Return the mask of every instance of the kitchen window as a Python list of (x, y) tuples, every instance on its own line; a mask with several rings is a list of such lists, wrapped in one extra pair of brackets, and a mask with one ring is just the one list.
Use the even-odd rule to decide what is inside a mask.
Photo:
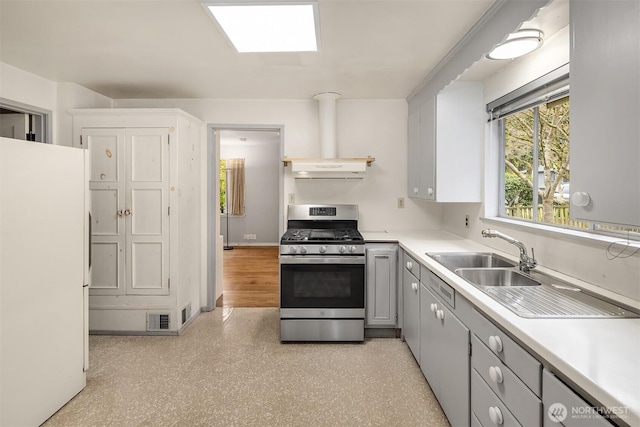
[(564, 66), (489, 104), (487, 108), (490, 114), (490, 126), (495, 129), (492, 133), (500, 139), (499, 217), (515, 220), (606, 234), (622, 235), (636, 239), (640, 238), (640, 230), (570, 220), (570, 186), (571, 180), (570, 155), (570, 103), (568, 66)]

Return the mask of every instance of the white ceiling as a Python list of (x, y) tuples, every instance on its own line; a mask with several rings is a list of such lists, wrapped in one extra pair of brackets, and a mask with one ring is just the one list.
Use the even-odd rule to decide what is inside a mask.
[(315, 53), (285, 53), (279, 54), (237, 53), (198, 0), (0, 0), (0, 61), (57, 82), (74, 82), (115, 99), (134, 98), (215, 98), (308, 99), (318, 92), (337, 91), (345, 98), (405, 98), (463, 36), (492, 4), (494, 0), (319, 0), (320, 51)]

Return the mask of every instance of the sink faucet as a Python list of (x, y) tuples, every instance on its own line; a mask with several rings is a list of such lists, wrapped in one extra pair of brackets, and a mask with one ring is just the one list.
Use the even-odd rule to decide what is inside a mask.
[(532, 255), (531, 257), (528, 256), (526, 247), (521, 242), (516, 239), (499, 232), (495, 230), (490, 229), (486, 229), (481, 231), (482, 237), (493, 238), (497, 237), (502, 239), (518, 247), (520, 252), (520, 256), (519, 269), (524, 272), (528, 272), (529, 271), (537, 266), (537, 261), (535, 260), (534, 251), (531, 247)]

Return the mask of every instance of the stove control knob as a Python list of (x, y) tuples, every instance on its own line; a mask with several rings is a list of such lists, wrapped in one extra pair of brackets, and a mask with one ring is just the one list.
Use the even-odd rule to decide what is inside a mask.
[(292, 246), (290, 247), (289, 248), (289, 253), (294, 254), (298, 251), (297, 250), (296, 247)]
[(327, 247), (326, 246), (322, 246), (319, 248), (319, 252), (322, 254), (326, 253), (327, 249)]
[(344, 246), (340, 246), (339, 251), (341, 253), (345, 253), (346, 251), (346, 247)]
[(307, 252), (307, 251), (306, 247), (302, 246), (300, 246), (299, 249), (299, 253), (302, 254), (306, 254)]
[(350, 246), (349, 248), (349, 252), (354, 253), (356, 251), (356, 247), (354, 246)]

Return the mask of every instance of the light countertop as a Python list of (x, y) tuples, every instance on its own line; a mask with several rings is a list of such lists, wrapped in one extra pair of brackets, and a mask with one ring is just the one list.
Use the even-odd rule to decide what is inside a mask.
[[(505, 253), (453, 234), (437, 230), (362, 232), (366, 242), (398, 242), (400, 247), (452, 286), (459, 293), (528, 348), (549, 370), (571, 383), (581, 392), (596, 400), (601, 405), (614, 409), (625, 422), (633, 426), (640, 425), (640, 318), (590, 319), (532, 319), (520, 317), (425, 254), (429, 252), (459, 252), (470, 251), (493, 252), (515, 261), (517, 252), (514, 247), (514, 254)], [(538, 270), (551, 274), (566, 282), (594, 291), (604, 291), (594, 286), (539, 266)]]

